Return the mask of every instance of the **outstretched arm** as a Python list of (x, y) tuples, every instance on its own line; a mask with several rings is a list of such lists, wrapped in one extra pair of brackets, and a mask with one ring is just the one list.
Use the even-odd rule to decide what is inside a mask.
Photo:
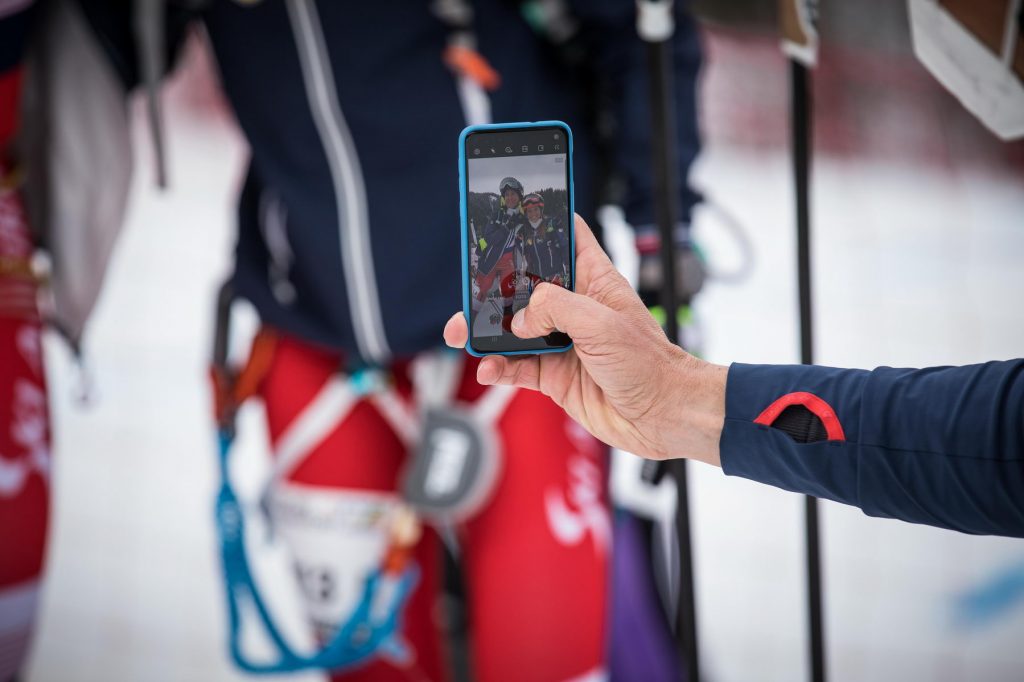
[[(917, 370), (882, 368), (871, 371), (808, 366), (733, 365), (728, 368), (701, 361), (670, 343), (628, 284), (614, 268), (581, 218), (576, 221), (577, 293), (548, 284), (538, 285), (529, 302), (512, 320), (512, 331), (521, 338), (534, 338), (559, 330), (568, 333), (575, 345), (566, 353), (521, 357), (488, 356), (479, 364), (478, 379), (483, 384), (507, 384), (544, 392), (599, 439), (651, 459), (686, 457), (722, 466), (726, 473), (860, 507), (865, 513), (973, 533), (1024, 536), (1024, 360)], [(450, 346), (463, 347), (468, 331), (461, 312), (448, 321), (444, 337)]]
[[(968, 366), (919, 369), (878, 368), (872, 371), (803, 366), (732, 365), (728, 375), (725, 422), (720, 443), (721, 463), (725, 472), (788, 489), (858, 506), (868, 515), (894, 518), (972, 533), (1024, 536), (1024, 359)], [(809, 430), (798, 426), (797, 409), (807, 409), (804, 422), (821, 425), (816, 437), (808, 438)]]

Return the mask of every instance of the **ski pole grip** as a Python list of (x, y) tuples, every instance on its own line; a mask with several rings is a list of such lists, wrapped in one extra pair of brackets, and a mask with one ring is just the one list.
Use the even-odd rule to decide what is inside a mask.
[(673, 35), (675, 28), (673, 13), (673, 0), (637, 0), (637, 31), (642, 40), (651, 43), (657, 43), (666, 41)]

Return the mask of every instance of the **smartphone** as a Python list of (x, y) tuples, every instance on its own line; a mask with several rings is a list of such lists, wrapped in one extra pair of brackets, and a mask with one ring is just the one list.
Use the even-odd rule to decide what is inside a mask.
[(572, 177), (572, 134), (567, 124), (557, 121), (469, 126), (459, 138), (462, 251), (463, 308), (470, 328), (466, 351), (477, 356), (496, 354), (510, 355), (568, 351), (573, 341), (560, 331), (535, 339), (520, 339), (509, 330), (512, 316), (527, 304), (534, 288), (543, 281), (574, 290), (575, 274), (574, 207)]

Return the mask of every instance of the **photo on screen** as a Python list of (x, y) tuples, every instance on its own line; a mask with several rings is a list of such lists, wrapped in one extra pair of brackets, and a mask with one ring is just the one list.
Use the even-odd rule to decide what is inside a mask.
[(526, 305), (533, 290), (542, 281), (572, 289), (571, 219), (565, 154), (540, 154), (514, 157), (469, 159), (467, 209), (470, 250), (471, 323), (473, 338), (514, 337), (509, 329), (512, 316)]

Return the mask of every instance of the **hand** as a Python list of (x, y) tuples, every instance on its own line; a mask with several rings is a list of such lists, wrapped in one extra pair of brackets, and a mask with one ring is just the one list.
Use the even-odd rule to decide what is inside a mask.
[[(671, 344), (625, 279), (618, 273), (583, 220), (576, 216), (576, 293), (545, 282), (535, 289), (527, 307), (517, 313), (512, 322), (512, 333), (521, 338), (535, 338), (561, 329), (573, 339), (573, 348), (566, 352), (517, 357), (487, 356), (478, 366), (477, 377), (481, 384), (506, 384), (539, 391), (548, 396), (596, 437), (611, 445), (651, 459), (688, 457), (719, 465), (718, 443), (723, 423), (726, 368), (703, 362)], [(469, 330), (462, 312), (450, 318), (443, 333), (446, 341), (451, 347), (465, 347)]]

